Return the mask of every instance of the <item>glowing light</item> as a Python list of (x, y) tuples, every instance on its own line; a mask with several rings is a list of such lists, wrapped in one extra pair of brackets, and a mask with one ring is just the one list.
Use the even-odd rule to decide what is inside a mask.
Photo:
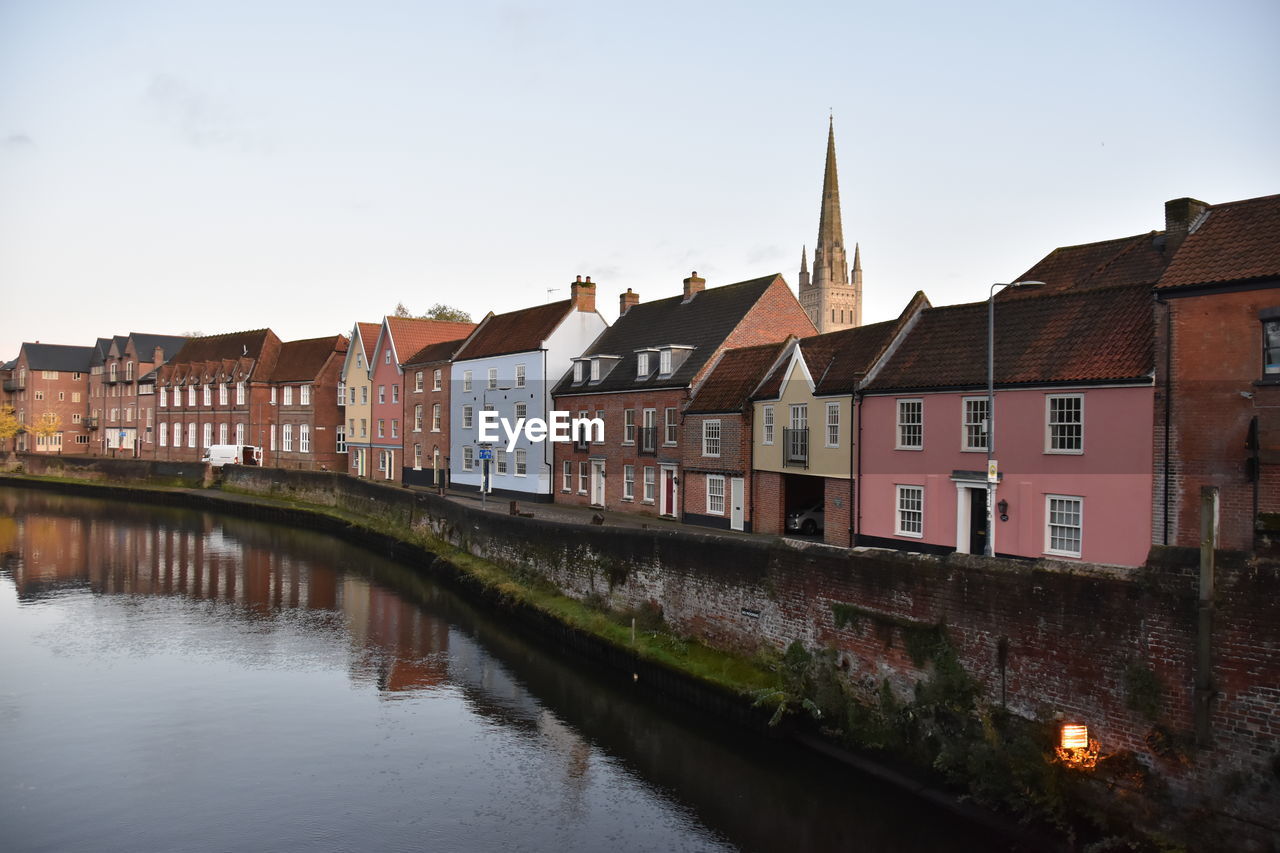
[(1061, 727), (1060, 744), (1063, 749), (1087, 749), (1089, 744), (1088, 729), (1086, 725), (1080, 724), (1065, 724)]
[(1096, 766), (1100, 752), (1098, 742), (1089, 738), (1088, 728), (1085, 724), (1065, 723), (1060, 727), (1060, 740), (1056, 750), (1057, 759), (1065, 764), (1080, 769), (1091, 769)]

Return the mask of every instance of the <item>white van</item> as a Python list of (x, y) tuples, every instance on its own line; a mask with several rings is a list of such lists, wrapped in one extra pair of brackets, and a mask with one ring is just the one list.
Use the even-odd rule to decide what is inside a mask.
[(216, 468), (228, 464), (251, 465), (255, 466), (261, 465), (262, 457), (262, 451), (260, 447), (245, 445), (221, 444), (209, 445), (200, 461), (207, 463)]

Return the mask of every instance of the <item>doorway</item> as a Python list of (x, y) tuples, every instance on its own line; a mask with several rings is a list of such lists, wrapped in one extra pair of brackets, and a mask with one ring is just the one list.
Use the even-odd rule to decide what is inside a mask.
[(987, 541), (987, 489), (968, 488), (970, 502), (969, 509), (969, 553), (978, 554), (985, 554)]
[(730, 529), (738, 531), (744, 530), (745, 515), (744, 510), (745, 480), (741, 477), (733, 477), (730, 481)]
[(594, 459), (591, 463), (591, 480), (590, 503), (594, 506), (604, 506), (605, 482), (605, 462)]
[(677, 511), (676, 506), (676, 467), (663, 465), (661, 469), (660, 494), (660, 515), (667, 516), (675, 516)]

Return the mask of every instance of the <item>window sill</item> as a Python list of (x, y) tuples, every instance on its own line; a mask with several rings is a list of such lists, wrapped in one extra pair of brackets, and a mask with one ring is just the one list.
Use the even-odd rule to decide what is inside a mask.
[(1076, 456), (1083, 455), (1084, 453), (1083, 449), (1077, 450), (1056, 450), (1046, 449), (1043, 455), (1072, 455)]
[(924, 539), (923, 533), (914, 533), (899, 531), (895, 531), (896, 536), (909, 538), (916, 539)]
[(1082, 554), (1078, 553), (1062, 552), (1050, 550), (1047, 550), (1043, 552), (1046, 556), (1061, 558), (1080, 559)]

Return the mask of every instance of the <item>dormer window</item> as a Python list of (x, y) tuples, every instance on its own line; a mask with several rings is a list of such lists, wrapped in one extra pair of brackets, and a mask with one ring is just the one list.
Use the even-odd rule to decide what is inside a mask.
[(672, 353), (670, 348), (665, 348), (660, 351), (660, 366), (659, 371), (661, 375), (666, 376), (672, 374)]
[(670, 345), (659, 348), (659, 377), (669, 377), (682, 365), (692, 351), (693, 347), (682, 345)]
[(591, 360), (591, 381), (595, 382), (600, 380), (600, 359), (595, 358)]
[(582, 361), (575, 361), (573, 368), (573, 381), (575, 384), (583, 382), (584, 377), (584, 367)]
[(647, 376), (650, 371), (649, 360), (649, 352), (640, 352), (637, 356), (637, 377), (642, 377)]

